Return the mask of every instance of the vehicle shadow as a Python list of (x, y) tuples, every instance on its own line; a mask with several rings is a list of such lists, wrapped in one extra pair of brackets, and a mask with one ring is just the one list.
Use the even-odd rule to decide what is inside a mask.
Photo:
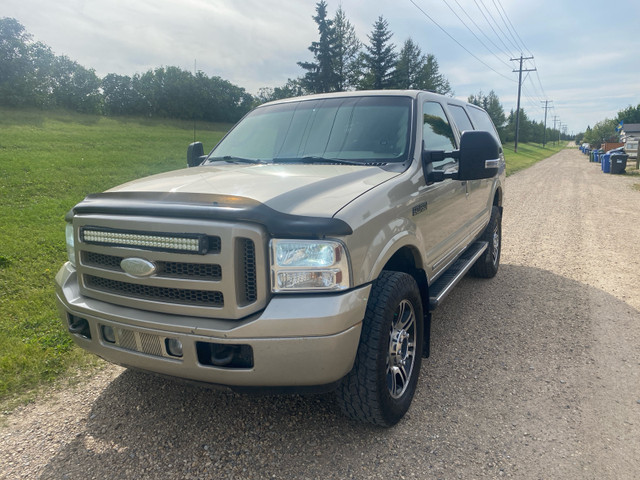
[(595, 337), (591, 322), (593, 301), (604, 303), (610, 315), (640, 321), (640, 313), (607, 293), (547, 271), (528, 267), (504, 265), (494, 280), (464, 279), (433, 317), (432, 356), (423, 363), (419, 387), (408, 415), (395, 427), (386, 430), (353, 422), (342, 416), (332, 394), (301, 396), (261, 396), (227, 393), (128, 370), (111, 383), (93, 404), (84, 432), (57, 452), (42, 472), (40, 478), (71, 479), (101, 478), (107, 471), (110, 478), (204, 478), (281, 479), (412, 478), (469, 478), (511, 475), (520, 478), (578, 478), (590, 464), (589, 458), (568, 459), (582, 439), (582, 412), (590, 406), (581, 393), (596, 380)]

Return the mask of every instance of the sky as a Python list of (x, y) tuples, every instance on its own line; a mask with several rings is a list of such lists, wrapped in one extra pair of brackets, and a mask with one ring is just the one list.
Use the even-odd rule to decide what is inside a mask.
[[(547, 126), (565, 126), (568, 134), (581, 132), (606, 118), (615, 118), (620, 109), (640, 105), (640, 2), (636, 0), (601, 1), (583, 0), (327, 0), (330, 17), (341, 5), (361, 42), (367, 43), (374, 23), (381, 16), (387, 19), (397, 51), (409, 36), (427, 53), (435, 56), (442, 74), (450, 81), (455, 97), (466, 100), (472, 94), (496, 92), (506, 113), (516, 109), (519, 62), (510, 60), (521, 56), (534, 58), (523, 62), (523, 74), (521, 105), (531, 120), (544, 121), (547, 100)], [(177, 66), (185, 70), (200, 70), (208, 76), (219, 76), (255, 94), (262, 87), (277, 87), (305, 73), (296, 62), (313, 60), (308, 46), (319, 37), (313, 18), (316, 0), (1, 0), (0, 17), (16, 18), (35, 39), (48, 45), (56, 55), (64, 55), (103, 76), (112, 73), (129, 76), (162, 66)]]

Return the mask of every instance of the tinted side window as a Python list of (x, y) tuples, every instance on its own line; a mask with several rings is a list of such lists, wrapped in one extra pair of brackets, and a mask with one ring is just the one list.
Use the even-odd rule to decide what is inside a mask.
[(469, 118), (464, 108), (458, 105), (449, 104), (448, 107), (453, 119), (461, 133), (468, 130), (473, 130), (473, 127)]
[(423, 105), (423, 139), (426, 150), (445, 150), (449, 151), (456, 149), (454, 134), (445, 114), (444, 110), (440, 104), (436, 102), (425, 102)]
[[(451, 151), (456, 149), (455, 137), (441, 104), (437, 102), (425, 102), (423, 105), (423, 134), (424, 148), (427, 150), (438, 150)], [(456, 163), (453, 159), (448, 158), (441, 161), (433, 162), (431, 167), (435, 170), (447, 170), (448, 168), (455, 167)]]
[(496, 139), (500, 142), (499, 137), (491, 119), (487, 113), (483, 110), (476, 108), (472, 106), (468, 106), (468, 110), (476, 130), (487, 131), (494, 135)]

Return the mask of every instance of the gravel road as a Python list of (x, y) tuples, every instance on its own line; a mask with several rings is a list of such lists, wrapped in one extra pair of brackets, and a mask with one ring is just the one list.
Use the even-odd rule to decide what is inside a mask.
[(77, 386), (53, 391), (34, 403), (4, 415), (5, 426), (0, 428), (0, 478), (83, 479), (207, 479), (375, 479), (512, 477), (522, 479), (637, 479), (640, 475), (640, 194), (631, 188), (640, 178), (605, 174), (576, 150), (566, 150), (508, 179), (503, 222), (504, 243), (500, 273), (493, 280), (464, 279), (434, 316), (432, 357), (424, 362), (414, 404), (403, 421), (389, 431), (355, 423), (342, 417), (332, 395), (306, 396), (245, 396), (209, 390), (108, 366)]

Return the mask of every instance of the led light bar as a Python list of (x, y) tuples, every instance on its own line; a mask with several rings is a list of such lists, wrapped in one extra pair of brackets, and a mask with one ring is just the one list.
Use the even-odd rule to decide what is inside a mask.
[(204, 254), (207, 252), (208, 242), (206, 235), (192, 234), (168, 234), (144, 233), (129, 231), (107, 229), (96, 227), (85, 227), (81, 229), (81, 237), (82, 241), (89, 244), (157, 250), (182, 252), (189, 253)]

